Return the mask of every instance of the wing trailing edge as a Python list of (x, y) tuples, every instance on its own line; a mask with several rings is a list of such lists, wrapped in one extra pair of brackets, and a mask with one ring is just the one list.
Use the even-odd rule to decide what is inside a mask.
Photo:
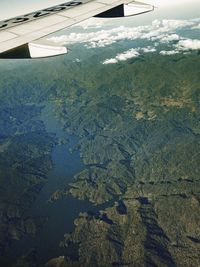
[(59, 55), (68, 53), (66, 47), (57, 47), (40, 43), (42, 38), (48, 35), (81, 22), (92, 17), (122, 17), (133, 16), (155, 10), (153, 6), (130, 0), (73, 0), (56, 6), (17, 17), (0, 22), (0, 58), (39, 58)]

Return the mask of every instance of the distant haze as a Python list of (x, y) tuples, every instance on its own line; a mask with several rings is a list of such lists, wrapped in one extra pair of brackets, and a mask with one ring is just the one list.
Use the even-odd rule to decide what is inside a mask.
[[(1, 0), (0, 3), (0, 9), (1, 11), (0, 16), (0, 20), (4, 20), (4, 19), (13, 17), (15, 16), (24, 14), (33, 11), (47, 7), (53, 6), (60, 3), (67, 2), (67, 0), (42, 0), (44, 1), (38, 0), (29, 0), (31, 1), (23, 0), (12, 0), (12, 5), (10, 1), (6, 0)], [(183, 5), (188, 3), (192, 6), (194, 2), (194, 4), (199, 3), (199, 0), (143, 0), (140, 2), (145, 2), (151, 4), (152, 4), (158, 7), (165, 6), (170, 6), (179, 5), (183, 6)]]

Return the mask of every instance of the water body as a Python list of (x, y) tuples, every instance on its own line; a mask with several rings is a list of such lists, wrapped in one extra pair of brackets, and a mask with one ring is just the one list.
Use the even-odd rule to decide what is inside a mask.
[[(82, 162), (78, 150), (70, 154), (70, 149), (76, 145), (78, 141), (77, 137), (68, 135), (67, 133), (63, 131), (61, 125), (53, 112), (54, 108), (51, 103), (47, 103), (41, 114), (40, 119), (44, 122), (47, 132), (55, 134), (58, 139), (64, 140), (68, 140), (68, 142), (63, 144), (57, 144), (53, 149), (52, 154), (53, 168), (49, 173), (47, 181), (27, 215), (33, 217), (48, 217), (48, 220), (42, 228), (38, 230), (35, 237), (28, 236), (19, 241), (15, 241), (11, 247), (6, 258), (9, 258), (9, 262), (14, 262), (16, 258), (24, 254), (28, 253), (31, 249), (35, 249), (40, 262), (45, 263), (51, 258), (66, 254), (66, 251), (59, 247), (59, 243), (63, 238), (64, 234), (71, 232), (74, 228), (74, 221), (78, 216), (80, 212), (85, 212), (89, 211), (93, 212), (97, 212), (101, 209), (103, 209), (111, 203), (104, 204), (106, 205), (95, 206), (88, 201), (79, 200), (69, 196), (67, 196), (53, 203), (49, 203), (48, 201), (50, 197), (56, 190), (65, 188), (64, 187), (68, 184), (73, 181), (73, 176), (84, 168), (84, 166)], [(67, 254), (73, 256), (74, 252), (72, 247), (72, 251), (67, 251)]]
[(30, 216), (41, 216), (48, 217), (48, 221), (43, 228), (39, 230), (35, 238), (31, 241), (31, 245), (35, 247), (38, 253), (39, 258), (44, 262), (53, 256), (60, 256), (63, 250), (59, 248), (59, 242), (62, 240), (65, 233), (70, 232), (74, 229), (74, 219), (78, 216), (81, 211), (86, 211), (95, 208), (89, 201), (81, 201), (68, 196), (53, 203), (49, 203), (48, 201), (50, 197), (56, 190), (61, 189), (61, 190), (69, 183), (73, 181), (73, 176), (84, 168), (84, 166), (82, 162), (78, 150), (70, 154), (70, 148), (73, 148), (77, 144), (78, 140), (76, 136), (70, 136), (65, 132), (62, 129), (61, 125), (54, 115), (54, 108), (52, 104), (48, 103), (43, 110), (40, 119), (44, 122), (47, 132), (55, 134), (58, 139), (69, 141), (65, 144), (59, 144), (54, 147), (52, 153), (53, 168), (48, 175), (48, 181), (40, 193), (33, 205), (30, 211)]

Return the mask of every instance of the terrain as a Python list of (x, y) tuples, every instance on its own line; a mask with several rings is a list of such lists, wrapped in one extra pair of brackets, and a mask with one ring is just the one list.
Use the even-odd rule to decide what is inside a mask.
[[(88, 200), (95, 205), (105, 204), (106, 206), (94, 212), (88, 210), (80, 213), (74, 222), (74, 230), (65, 234), (60, 242), (62, 253), (59, 258), (49, 254), (49, 261), (45, 263), (37, 261), (37, 251), (32, 250), (28, 255), (23, 255), (11, 266), (80, 266), (87, 267), (98, 266), (102, 267), (111, 266), (198, 266), (200, 262), (200, 209), (200, 177), (200, 126), (199, 122), (200, 114), (200, 74), (200, 53), (196, 51), (169, 56), (164, 56), (157, 53), (150, 53), (115, 64), (109, 65), (101, 65), (101, 49), (98, 51), (85, 52), (80, 63), (71, 56), (65, 58), (49, 59), (45, 61), (35, 61), (27, 68), (28, 61), (21, 62), (18, 70), (8, 61), (5, 71), (1, 65), (0, 99), (1, 103), (0, 175), (1, 205), (0, 246), (2, 257), (10, 243), (27, 235), (34, 234), (48, 223), (48, 218), (26, 215), (31, 206), (48, 180), (48, 173), (53, 166), (51, 156), (52, 149), (58, 142), (56, 136), (47, 131), (40, 116), (46, 102), (52, 101), (55, 116), (60, 123), (60, 127), (71, 136), (76, 136), (78, 141), (76, 146), (71, 147), (71, 153), (77, 150), (84, 165), (83, 169), (75, 174), (72, 182), (68, 183), (67, 179), (63, 188), (56, 188), (50, 199), (51, 205), (70, 196), (82, 200)], [(80, 47), (76, 46), (73, 51), (78, 53)], [(71, 210), (66, 210), (66, 214), (59, 215), (65, 217)]]

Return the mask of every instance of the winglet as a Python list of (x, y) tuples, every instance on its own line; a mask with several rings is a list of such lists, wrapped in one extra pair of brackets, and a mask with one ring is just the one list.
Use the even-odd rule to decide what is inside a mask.
[(154, 6), (152, 5), (140, 2), (135, 1), (127, 4), (122, 4), (106, 11), (95, 16), (95, 17), (106, 18), (121, 17), (125, 17), (134, 16), (150, 12), (154, 10)]
[(68, 53), (67, 52), (67, 48), (65, 47), (59, 46), (53, 46), (40, 44), (34, 43), (30, 43), (28, 44), (31, 58), (42, 58), (47, 57), (56, 56), (64, 54)]
[(56, 56), (66, 54), (68, 51), (66, 47), (55, 46), (37, 43), (35, 42), (33, 43), (29, 43), (11, 50), (5, 52), (0, 54), (0, 58), (24, 58), (31, 58), (33, 59), (38, 58), (42, 58)]

